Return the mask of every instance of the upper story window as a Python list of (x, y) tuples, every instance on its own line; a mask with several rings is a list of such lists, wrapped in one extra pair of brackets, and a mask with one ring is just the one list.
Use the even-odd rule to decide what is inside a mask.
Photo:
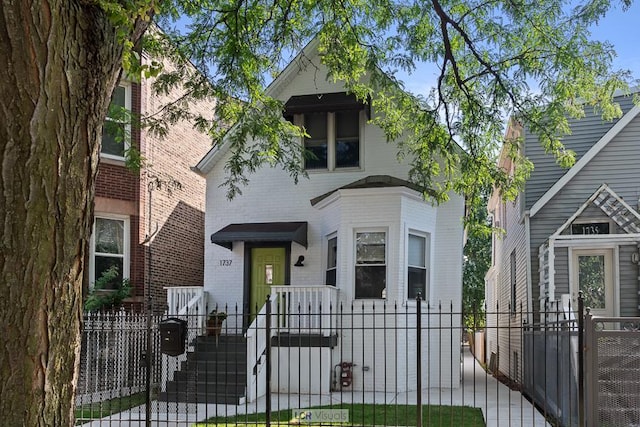
[(429, 277), (428, 270), (428, 261), (429, 243), (427, 237), (423, 235), (409, 234), (408, 239), (408, 275), (407, 279), (408, 289), (408, 299), (415, 299), (419, 292), (423, 300), (428, 300), (428, 281)]
[(125, 154), (130, 144), (130, 122), (131, 100), (131, 85), (123, 82), (114, 89), (108, 113), (103, 127), (101, 151), (101, 157), (119, 160), (124, 160)]
[(325, 284), (329, 285), (336, 286), (337, 282), (337, 238), (334, 234), (334, 236), (328, 238), (327, 245), (327, 266), (326, 271)]
[(301, 121), (309, 137), (305, 138), (304, 144), (306, 149), (311, 155), (305, 159), (305, 168), (309, 170), (315, 170), (319, 169), (330, 170), (345, 168), (360, 168), (360, 113), (357, 109), (348, 111), (328, 112), (312, 112), (303, 115)]
[(310, 170), (326, 170), (331, 171), (341, 169), (362, 167), (362, 134), (363, 124), (368, 112), (368, 104), (357, 101), (355, 95), (343, 93), (320, 94), (292, 96), (285, 105), (285, 115), (297, 125), (303, 126), (309, 136), (305, 138), (304, 143), (308, 155), (305, 159), (305, 169)]
[(125, 278), (129, 278), (129, 218), (125, 216), (113, 215), (95, 216), (93, 232), (91, 240), (90, 273), (90, 283), (93, 284), (104, 272), (113, 267), (117, 268), (118, 275), (113, 285), (114, 289)]
[(356, 235), (356, 252), (355, 275), (355, 298), (385, 298), (386, 294), (386, 232), (358, 232)]

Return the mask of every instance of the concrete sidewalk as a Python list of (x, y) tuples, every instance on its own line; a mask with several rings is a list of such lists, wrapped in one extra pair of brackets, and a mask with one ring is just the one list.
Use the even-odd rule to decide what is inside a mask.
[[(466, 406), (481, 408), (487, 427), (522, 426), (550, 426), (539, 412), (520, 392), (511, 390), (484, 371), (465, 345), (463, 353), (461, 369), (463, 374), (461, 387), (453, 389), (428, 388), (422, 390), (422, 404)], [(192, 404), (152, 401), (152, 426), (167, 427), (185, 427), (215, 416), (228, 416), (266, 411), (266, 398), (262, 397), (255, 402), (241, 405)], [(323, 395), (293, 394), (272, 394), (272, 410), (304, 408), (306, 407), (346, 403), (413, 404), (417, 403), (417, 393), (344, 392)], [(116, 426), (145, 427), (145, 407), (141, 406), (100, 420), (91, 422), (83, 425), (93, 427)]]

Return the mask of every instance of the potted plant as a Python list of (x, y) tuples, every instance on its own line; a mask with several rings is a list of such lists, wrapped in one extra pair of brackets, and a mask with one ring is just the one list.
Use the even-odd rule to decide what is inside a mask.
[(210, 312), (207, 321), (207, 336), (220, 336), (222, 329), (222, 325), (224, 321), (227, 317), (227, 313), (223, 311), (219, 311), (216, 309)]

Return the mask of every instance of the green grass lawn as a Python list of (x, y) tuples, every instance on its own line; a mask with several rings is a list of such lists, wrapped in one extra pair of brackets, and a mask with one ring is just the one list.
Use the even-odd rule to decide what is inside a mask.
[(116, 398), (100, 402), (95, 402), (79, 406), (75, 409), (76, 424), (81, 424), (86, 421), (102, 418), (137, 406), (145, 404), (146, 399), (145, 392), (138, 393), (128, 396)]
[[(367, 426), (417, 426), (417, 405), (347, 404), (339, 404), (339, 405), (316, 407), (309, 409), (349, 409), (349, 423), (322, 424), (313, 425), (332, 426), (350, 425)], [(480, 409), (463, 406), (443, 406), (423, 405), (423, 426), (484, 427), (485, 423)], [(204, 423), (195, 424), (198, 427), (231, 426), (248, 426), (257, 427), (265, 425), (266, 417), (264, 413), (256, 414), (240, 415), (232, 417), (214, 417), (209, 419)], [(297, 424), (289, 422), (293, 418), (291, 410), (273, 411), (271, 418), (271, 426), (285, 426)]]

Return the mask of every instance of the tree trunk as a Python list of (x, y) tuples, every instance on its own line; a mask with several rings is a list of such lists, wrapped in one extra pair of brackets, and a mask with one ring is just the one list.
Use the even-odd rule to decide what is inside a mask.
[(116, 43), (116, 33), (103, 11), (89, 1), (54, 0), (50, 1), (5, 0), (0, 15), (0, 189), (0, 322), (2, 338), (0, 349), (0, 418), (3, 426), (67, 426), (73, 423), (74, 397), (79, 357), (83, 275), (93, 215), (94, 180), (96, 174), (102, 126), (111, 95), (121, 70), (122, 43)]

